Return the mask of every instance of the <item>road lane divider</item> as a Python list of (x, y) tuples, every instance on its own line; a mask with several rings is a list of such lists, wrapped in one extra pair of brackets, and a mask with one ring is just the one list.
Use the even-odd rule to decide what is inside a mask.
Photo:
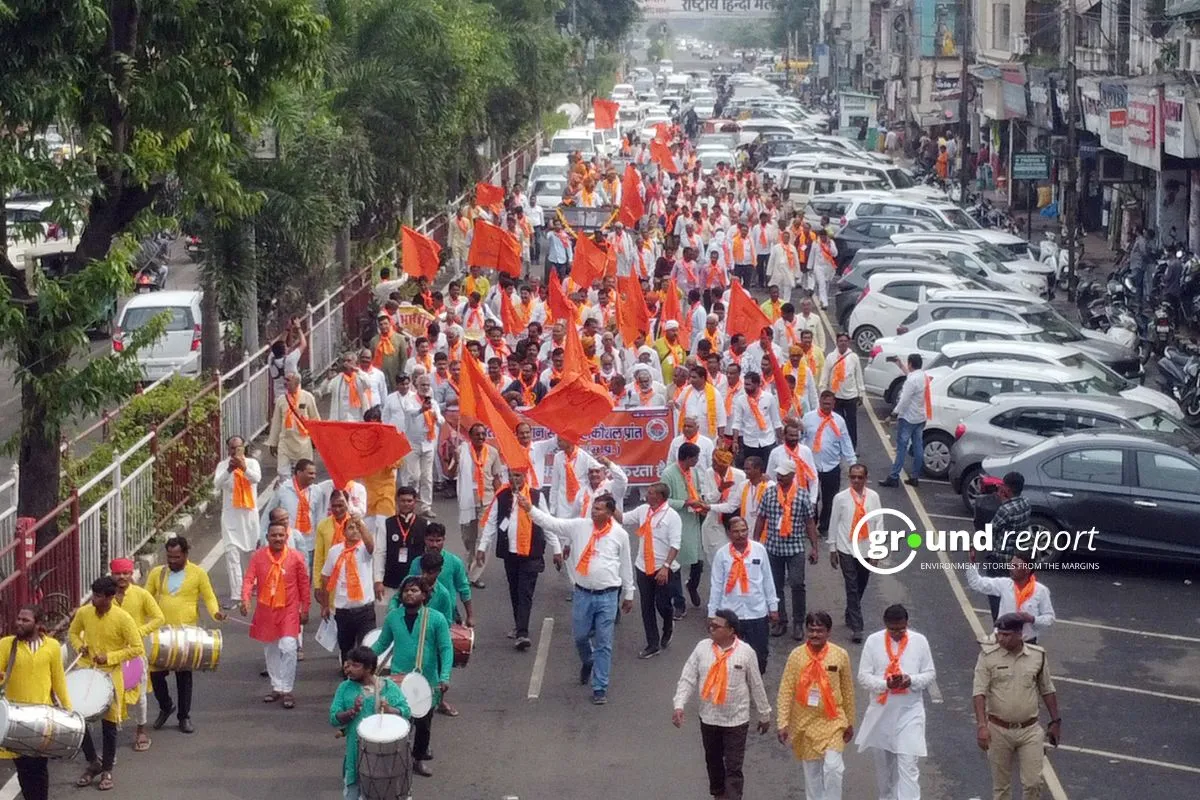
[(535, 700), (540, 696), (545, 672), (547, 666), (554, 623), (554, 617), (546, 617), (543, 621), (527, 694), (527, 700)]

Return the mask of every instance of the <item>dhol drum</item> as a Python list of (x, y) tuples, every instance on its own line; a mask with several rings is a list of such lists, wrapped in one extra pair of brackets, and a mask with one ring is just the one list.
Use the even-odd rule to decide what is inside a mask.
[(215, 671), (218, 667), (222, 649), (222, 633), (218, 630), (208, 630), (191, 626), (167, 626), (154, 631), (148, 637), (146, 649), (148, 661), (152, 668), (163, 670)]
[[(382, 628), (376, 628), (367, 633), (363, 638), (362, 645), (368, 647), (373, 647), (380, 637), (382, 632)], [(379, 655), (378, 661), (379, 667), (378, 671), (382, 672), (386, 665), (390, 665), (390, 659), (395, 646), (389, 646), (383, 653)]]
[(19, 756), (64, 759), (72, 759), (80, 748), (86, 728), (86, 721), (80, 713), (48, 705), (12, 703), (0, 697), (0, 746)]
[(412, 762), (411, 757), (410, 723), (402, 717), (392, 714), (376, 714), (365, 717), (357, 726), (358, 745), (357, 764), (359, 791), (363, 800), (403, 800), (410, 796)]
[(409, 706), (411, 717), (415, 719), (423, 717), (430, 712), (432, 708), (433, 694), (432, 687), (422, 674), (415, 672), (406, 673), (399, 683), (399, 687)]
[(460, 624), (453, 624), (450, 628), (450, 633), (453, 650), (453, 667), (466, 667), (473, 650), (475, 635), (474, 629)]
[(73, 709), (89, 721), (98, 719), (105, 715), (113, 703), (115, 695), (113, 681), (106, 672), (96, 669), (78, 669), (66, 674), (67, 689)]

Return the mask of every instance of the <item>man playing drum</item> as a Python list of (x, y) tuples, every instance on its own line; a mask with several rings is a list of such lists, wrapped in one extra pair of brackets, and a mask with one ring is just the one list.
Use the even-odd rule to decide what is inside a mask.
[[(343, 660), (343, 667), (346, 678), (339, 686), (332, 701), (330, 712), (330, 724), (345, 731), (346, 748), (343, 762), (344, 800), (360, 800), (358, 769), (358, 724), (372, 714), (395, 713), (407, 719), (411, 716), (408, 704), (398, 685), (390, 680), (378, 680), (375, 675), (378, 657), (369, 647), (359, 646), (352, 649)], [(381, 695), (383, 703), (381, 708), (377, 702)]]
[[(130, 559), (120, 558), (111, 560), (110, 571), (118, 587), (115, 603), (131, 615), (138, 628), (138, 635), (142, 640), (153, 631), (165, 623), (164, 615), (156, 601), (149, 592), (133, 582), (134, 562)], [(140, 677), (135, 686), (127, 687), (126, 703), (136, 706), (134, 712), (136, 725), (135, 742), (133, 748), (135, 752), (144, 752), (150, 748), (151, 741), (145, 730), (147, 719), (147, 664), (144, 655), (140, 657)], [(139, 671), (135, 665), (131, 672), (135, 674)]]
[(104, 671), (112, 681), (113, 700), (102, 720), (102, 750), (98, 760), (90, 728), (85, 733), (81, 747), (89, 766), (76, 782), (77, 787), (87, 787), (99, 776), (99, 790), (111, 790), (114, 784), (112, 775), (119, 725), (127, 716), (124, 680), (122, 666), (124, 662), (144, 655), (144, 646), (133, 617), (113, 602), (118, 590), (117, 582), (111, 576), (103, 576), (93, 581), (91, 601), (76, 612), (69, 629), (69, 639), (72, 646), (80, 655), (80, 666)]
[[(217, 622), (223, 621), (228, 617), (221, 611), (207, 571), (188, 560), (189, 544), (185, 537), (177, 536), (167, 540), (165, 547), (166, 564), (155, 567), (147, 577), (146, 587), (159, 606), (168, 626), (196, 626), (199, 621), (199, 604), (203, 602), (210, 616)], [(155, 730), (160, 730), (177, 710), (180, 731), (193, 734), (194, 728), (190, 720), (193, 686), (193, 674), (191, 670), (175, 670), (178, 699), (177, 707), (172, 701), (165, 670), (151, 670), (149, 678), (160, 711), (153, 724)]]
[[(42, 632), (43, 614), (39, 606), (31, 605), (19, 608), (14, 625), (15, 635), (0, 639), (0, 662), (3, 666), (2, 684), (5, 698), (13, 703), (51, 705), (54, 698), (63, 709), (71, 709), (66, 683), (60, 643)], [(16, 755), (0, 750), (0, 757), (13, 758), (21, 793), (25, 800), (48, 800), (49, 794), (48, 760), (44, 758)]]

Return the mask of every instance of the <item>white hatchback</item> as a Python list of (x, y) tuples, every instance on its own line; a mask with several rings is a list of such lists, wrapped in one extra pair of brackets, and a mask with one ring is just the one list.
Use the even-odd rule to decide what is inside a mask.
[(200, 372), (200, 350), (202, 323), (201, 306), (201, 291), (159, 291), (132, 297), (121, 311), (113, 333), (112, 346), (114, 352), (122, 352), (129, 341), (130, 336), (162, 314), (167, 320), (163, 335), (137, 352), (137, 361), (141, 365), (145, 380), (151, 382), (172, 374), (194, 375)]
[(885, 331), (891, 332), (916, 310), (926, 292), (932, 289), (980, 289), (985, 287), (971, 279), (947, 273), (875, 273), (870, 276), (861, 296), (850, 316), (848, 328), (854, 345), (862, 356), (868, 354)]

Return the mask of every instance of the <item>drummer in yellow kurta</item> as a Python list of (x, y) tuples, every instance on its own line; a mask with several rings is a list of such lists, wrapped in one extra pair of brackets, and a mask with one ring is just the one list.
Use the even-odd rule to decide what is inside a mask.
[(81, 667), (101, 670), (110, 676), (114, 689), (113, 701), (102, 722), (102, 753), (98, 760), (90, 729), (85, 733), (82, 749), (89, 766), (75, 784), (80, 787), (89, 786), (99, 775), (101, 791), (113, 788), (112, 771), (115, 755), (118, 726), (127, 717), (122, 662), (144, 655), (144, 646), (133, 617), (113, 602), (118, 590), (117, 582), (109, 575), (93, 581), (91, 601), (76, 612), (69, 630), (69, 639), (72, 646), (80, 655)]
[(849, 657), (844, 649), (828, 642), (833, 620), (827, 612), (815, 611), (808, 614), (805, 622), (807, 642), (792, 651), (784, 669), (777, 699), (777, 734), (781, 743), (791, 743), (796, 758), (802, 762), (808, 795), (818, 797), (841, 797), (844, 768), (842, 753), (844, 747), (853, 737), (853, 720), (855, 712), (854, 683)]
[[(134, 583), (133, 576), (135, 565), (131, 559), (120, 558), (111, 560), (110, 571), (118, 586), (115, 603), (132, 616), (138, 628), (139, 638), (144, 641), (147, 636), (166, 622), (163, 613), (150, 592)], [(145, 730), (147, 719), (147, 700), (146, 696), (148, 665), (142, 655), (142, 679), (137, 685), (126, 688), (126, 704), (132, 707), (137, 727), (133, 749), (136, 753), (150, 749), (151, 741)]]
[[(61, 707), (71, 710), (63, 665), (61, 647), (57, 641), (42, 632), (43, 614), (38, 606), (25, 606), (17, 612), (14, 627), (16, 635), (0, 638), (0, 680), (7, 700), (19, 704), (52, 705), (55, 697)], [(19, 784), (25, 797), (34, 797), (38, 787), (49, 787), (47, 759), (27, 758), (19, 759), (15, 764)], [(16, 754), (0, 749), (0, 759), (15, 759)]]

